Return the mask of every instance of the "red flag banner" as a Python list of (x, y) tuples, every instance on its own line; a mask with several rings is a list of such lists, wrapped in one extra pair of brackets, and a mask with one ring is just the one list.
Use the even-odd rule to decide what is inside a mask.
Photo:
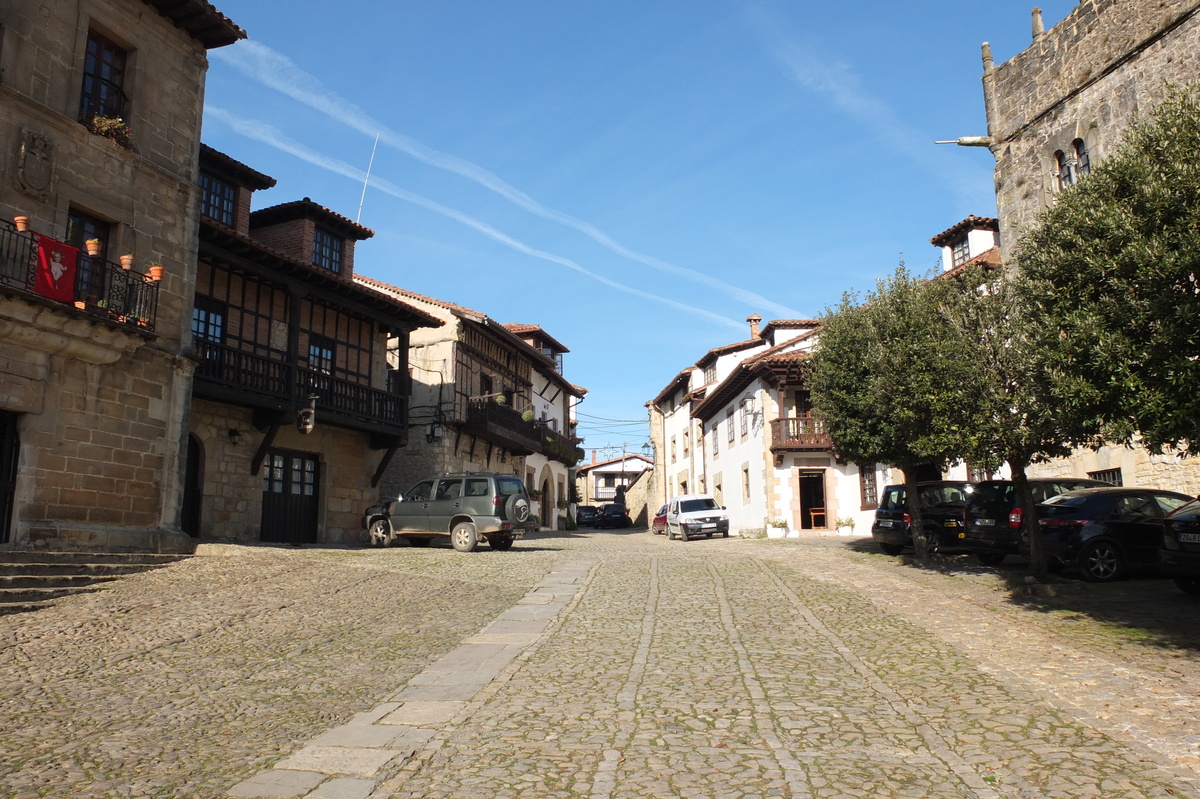
[(74, 287), (79, 250), (38, 233), (38, 263), (33, 290), (47, 297), (65, 303), (71, 303), (74, 298)]

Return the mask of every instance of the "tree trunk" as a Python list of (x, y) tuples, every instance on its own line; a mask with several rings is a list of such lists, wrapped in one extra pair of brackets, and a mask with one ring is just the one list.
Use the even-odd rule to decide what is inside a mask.
[(1018, 458), (1009, 458), (1009, 464), (1016, 493), (1022, 513), (1022, 524), (1027, 535), (1030, 547), (1031, 569), (1036, 579), (1043, 580), (1047, 574), (1041, 530), (1033, 495), (1025, 471), (1026, 461)]
[(927, 562), (929, 557), (926, 539), (924, 535), (924, 525), (916, 476), (917, 472), (917, 466), (910, 465), (902, 467), (905, 478), (905, 488), (907, 512), (910, 518), (910, 531), (916, 556), (919, 561), (923, 563)]

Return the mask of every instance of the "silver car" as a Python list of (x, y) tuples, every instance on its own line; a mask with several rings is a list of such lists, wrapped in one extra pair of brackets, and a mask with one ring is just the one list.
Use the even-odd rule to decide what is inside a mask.
[(474, 551), (483, 539), (494, 549), (507, 550), (524, 534), (531, 509), (529, 497), (521, 480), (515, 476), (489, 473), (461, 473), (445, 475), (421, 481), (395, 500), (371, 506), (364, 515), (362, 523), (373, 546), (387, 546), (401, 538), (413, 546), (427, 546), (434, 537), (448, 537), (454, 549), (464, 552)]

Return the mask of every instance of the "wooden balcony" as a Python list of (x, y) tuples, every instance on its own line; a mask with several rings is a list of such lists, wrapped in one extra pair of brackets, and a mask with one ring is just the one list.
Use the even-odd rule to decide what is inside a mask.
[(796, 417), (779, 419), (771, 421), (771, 441), (770, 448), (772, 452), (801, 451), (832, 451), (832, 440), (825, 428), (824, 421), (809, 414), (805, 414)]
[(211, 341), (197, 339), (195, 343), (199, 360), (195, 375), (195, 395), (213, 400), (290, 414), (301, 406), (307, 406), (309, 396), (316, 395), (317, 421), (351, 429), (406, 436), (408, 401), (406, 396), (378, 389), (313, 370), (301, 368), (287, 362), (240, 350)]
[(577, 440), (563, 435), (544, 425), (537, 425), (541, 441), (538, 451), (546, 457), (563, 463), (569, 467), (575, 466), (584, 456), (583, 450), (578, 447)]
[(71, 306), (87, 314), (143, 332), (153, 332), (156, 324), (159, 283), (150, 280), (143, 274), (80, 252), (76, 263), (74, 283), (70, 288), (70, 301), (64, 297), (50, 297), (37, 289), (38, 237), (34, 232), (18, 232), (10, 223), (0, 223), (0, 286), (43, 301)]
[(480, 438), (508, 450), (515, 455), (526, 455), (542, 451), (542, 427), (531, 421), (526, 421), (521, 413), (506, 405), (502, 405), (492, 400), (479, 400), (471, 399), (468, 405), (466, 422), (463, 426), (463, 432)]

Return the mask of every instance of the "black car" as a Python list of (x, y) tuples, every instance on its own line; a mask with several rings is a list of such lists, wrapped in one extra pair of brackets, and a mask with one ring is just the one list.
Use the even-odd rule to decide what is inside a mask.
[(1166, 517), (1159, 554), (1162, 570), (1173, 579), (1179, 588), (1189, 594), (1200, 595), (1200, 500), (1194, 499), (1178, 508)]
[(593, 524), (598, 513), (597, 508), (590, 506), (578, 506), (576, 510), (576, 524), (580, 527), (588, 526)]
[(620, 528), (631, 527), (631, 522), (625, 505), (614, 503), (602, 505), (597, 512), (593, 525), (597, 528), (605, 528), (609, 527)]
[[(1022, 529), (1022, 512), (1013, 482), (1009, 480), (990, 480), (977, 483), (964, 511), (964, 547), (974, 552), (979, 561), (987, 565), (998, 565), (1008, 555), (1017, 553)], [(1035, 503), (1039, 504), (1059, 494), (1089, 488), (1110, 487), (1111, 484), (1096, 480), (1075, 478), (1033, 478), (1028, 481), (1032, 490)]]
[[(960, 548), (963, 535), (962, 521), (965, 504), (973, 489), (973, 484), (966, 481), (928, 481), (917, 484), (927, 549), (930, 554)], [(913, 542), (905, 485), (889, 485), (884, 488), (871, 530), (873, 538), (885, 554), (897, 555)]]
[[(1109, 487), (1071, 491), (1048, 499), (1037, 508), (1048, 568), (1076, 567), (1083, 579), (1094, 582), (1107, 582), (1119, 579), (1133, 567), (1158, 566), (1166, 515), (1188, 503), (1191, 497), (1175, 492), (1151, 489)], [(1026, 558), (1029, 554), (1028, 535), (1023, 533), (1019, 550)]]

